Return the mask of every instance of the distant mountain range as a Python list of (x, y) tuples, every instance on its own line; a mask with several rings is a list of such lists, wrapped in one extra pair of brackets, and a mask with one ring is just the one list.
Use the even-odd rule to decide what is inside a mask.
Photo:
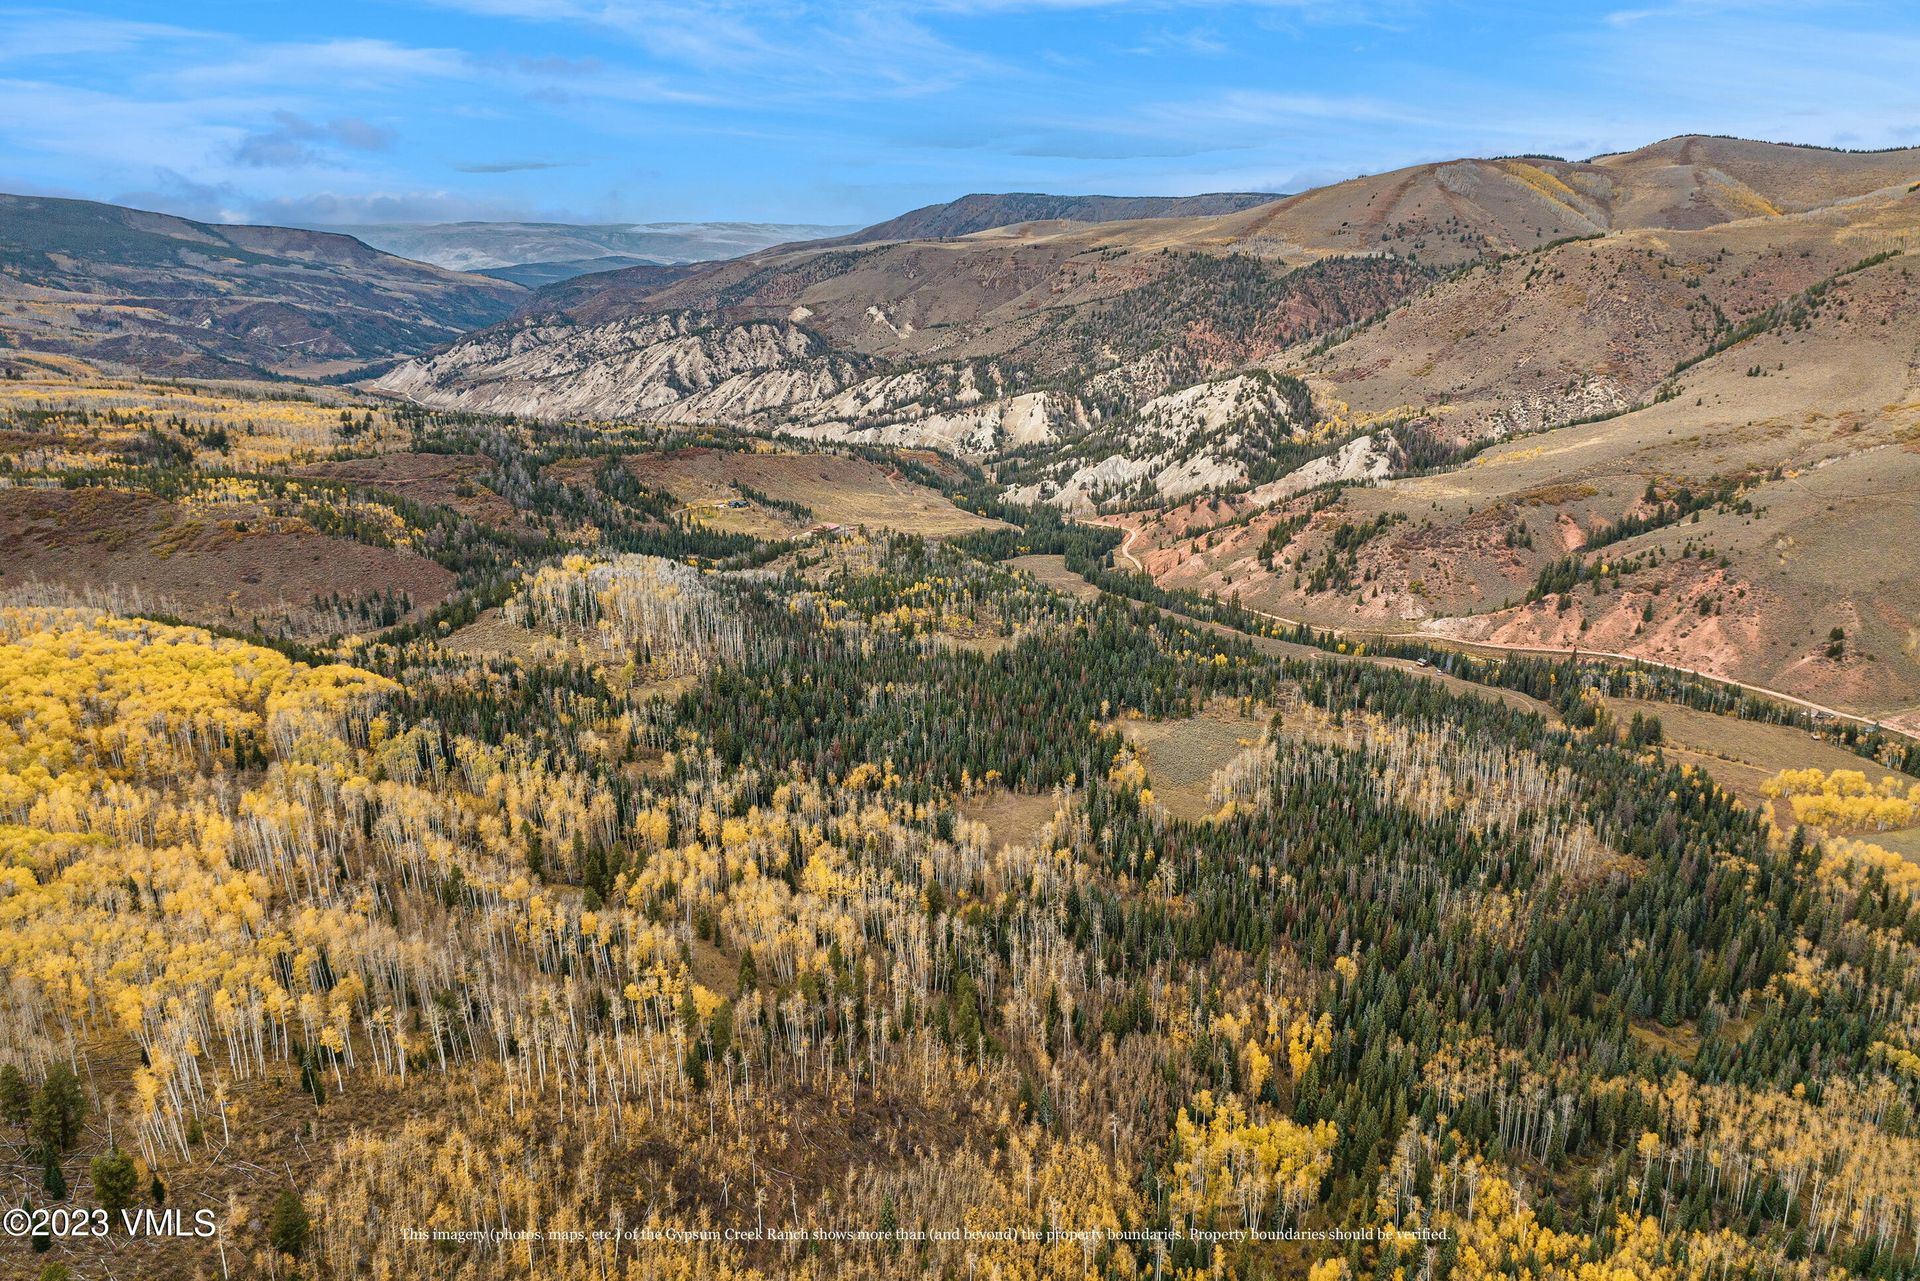
[(674, 222), (635, 224), (582, 224), (477, 221), (427, 224), (390, 223), (328, 226), (316, 229), (350, 235), (379, 250), (455, 270), (488, 274), (522, 284), (540, 285), (586, 273), (639, 265), (667, 265), (735, 258), (782, 243), (830, 238), (856, 230), (848, 226), (744, 222)]
[(374, 224), (303, 229), (216, 224), (100, 203), (47, 197), (0, 195), (0, 346), (56, 352), (151, 372), (193, 376), (343, 377), (434, 348), (506, 318), (543, 288), (541, 307), (600, 293), (600, 301), (663, 284), (717, 260), (753, 259), (769, 250), (966, 234), (1036, 219), (1102, 221), (1224, 212), (1271, 199), (1262, 195), (1213, 195), (1179, 198), (1038, 195), (971, 195), (862, 229), (836, 225), (738, 222), (585, 225), (511, 222)]
[(321, 226), (314, 229), (353, 236), (376, 249), (420, 261), (537, 288), (580, 276), (640, 266), (669, 266), (741, 258), (775, 247), (810, 242), (825, 245), (953, 237), (1041, 219), (1095, 222), (1226, 214), (1281, 198), (1270, 193), (1219, 193), (1182, 197), (1061, 196), (1038, 193), (975, 194), (924, 207), (868, 227), (750, 222), (673, 222), (634, 224), (584, 224), (476, 221), (432, 224), (385, 223)]
[(591, 258), (532, 262), (476, 270), (474, 274), (512, 283), (536, 290), (580, 277), (637, 267), (685, 266), (691, 263), (658, 263), (651, 259), (614, 255)]

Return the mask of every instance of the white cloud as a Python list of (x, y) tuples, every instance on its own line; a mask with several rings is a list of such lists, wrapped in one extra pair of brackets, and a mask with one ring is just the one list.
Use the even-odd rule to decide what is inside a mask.
[[(878, 99), (936, 93), (986, 76), (1019, 74), (1013, 65), (943, 39), (918, 18), (930, 8), (905, 2), (763, 4), (724, 0), (603, 0), (590, 4), (569, 0), (423, 0), (434, 7), (487, 16), (576, 25), (611, 34), (652, 57), (703, 78), (702, 88), (688, 92), (738, 106), (792, 104), (800, 101)], [(711, 88), (713, 78), (720, 78), (725, 90)]]
[(166, 24), (127, 21), (56, 12), (12, 10), (0, 12), (0, 62), (36, 63), (63, 58), (93, 58), (129, 51), (152, 41), (200, 38), (199, 33)]
[(212, 88), (223, 92), (238, 86), (276, 85), (280, 86), (325, 85), (337, 90), (362, 90), (400, 87), (425, 79), (468, 79), (477, 73), (473, 61), (462, 52), (449, 49), (410, 47), (383, 39), (343, 38), (311, 42), (290, 42), (242, 45), (220, 60), (194, 63), (153, 76), (155, 81), (190, 91)]

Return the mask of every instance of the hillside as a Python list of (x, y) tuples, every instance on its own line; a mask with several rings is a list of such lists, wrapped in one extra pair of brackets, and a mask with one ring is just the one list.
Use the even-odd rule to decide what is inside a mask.
[[(556, 412), (750, 413), (834, 434), (876, 430), (958, 443), (948, 411), (965, 407), (928, 398), (927, 387), (944, 379), (979, 382), (981, 361), (997, 362), (988, 380), (961, 393), (973, 407), (1044, 382), (1050, 423), (1082, 422), (1117, 393), (1137, 402), (1371, 318), (1426, 286), (1428, 275), (1574, 239), (1672, 231), (1707, 221), (1725, 229), (1729, 250), (1781, 258), (1804, 250), (1824, 264), (1871, 236), (1781, 213), (1820, 198), (1843, 219), (1866, 220), (1849, 204), (1907, 170), (1920, 177), (1920, 151), (1855, 155), (1693, 138), (1581, 164), (1541, 159), (1452, 162), (1355, 180), (1223, 215), (1085, 224), (1028, 223), (949, 238), (792, 247), (682, 273), (616, 272), (531, 299), (513, 323), (394, 374), (391, 389), (436, 403), (537, 412), (547, 396), (535, 372), (548, 345), (556, 370), (626, 359), (653, 343), (653, 322), (679, 314), (699, 345), (758, 346), (733, 326), (812, 335), (726, 364), (740, 394), (716, 405), (703, 378), (651, 384), (621, 377), (597, 394), (571, 382)], [(1713, 316), (1678, 324), (1666, 314), (1692, 297), (1685, 272), (1660, 286), (1637, 282), (1605, 321), (1639, 344), (1651, 310), (1661, 313), (1646, 356), (1656, 364), (1713, 328)], [(1820, 276), (1775, 262), (1739, 296), (1707, 300), (1727, 315), (1763, 308)], [(1397, 380), (1375, 377), (1381, 409), (1475, 390), (1434, 370)], [(1379, 332), (1376, 343), (1404, 353), (1401, 332), (1441, 333), (1447, 297), (1472, 298), (1477, 286), (1453, 281), (1422, 302), (1430, 310)], [(793, 353), (880, 362), (858, 374), (793, 378)], [(1534, 326), (1547, 354), (1579, 333), (1540, 290)], [(829, 400), (876, 373), (899, 376), (911, 367), (908, 385), (868, 384), (854, 422)], [(1538, 387), (1486, 389), (1494, 408), (1563, 381), (1544, 359)], [(1005, 439), (975, 425), (967, 448), (989, 454)], [(489, 367), (507, 344), (526, 381)], [(1183, 369), (1128, 365), (1177, 350)], [(1612, 239), (1588, 253), (1622, 253)]]
[(1386, 252), (1448, 266), (1535, 249), (1559, 240), (1633, 230), (1689, 230), (1797, 213), (1897, 187), (1920, 177), (1920, 148), (1862, 153), (1689, 135), (1583, 162), (1538, 156), (1462, 160), (1416, 166), (1319, 188), (1224, 219), (1209, 232), (1255, 252)]
[(952, 201), (922, 207), (832, 240), (837, 244), (863, 244), (883, 241), (951, 238), (1026, 222), (1063, 221), (1094, 223), (1145, 219), (1202, 217), (1234, 212), (1283, 198), (1273, 193), (1216, 193), (1179, 197), (1126, 197), (1095, 195), (1073, 196), (1036, 193), (974, 193)]
[(1134, 555), (1166, 584), (1233, 594), (1254, 608), (1327, 626), (1628, 653), (1748, 681), (1912, 725), (1920, 705), (1920, 560), (1890, 524), (1890, 503), (1920, 481), (1920, 338), (1908, 320), (1920, 305), (1920, 265), (1893, 247), (1920, 240), (1920, 194), (1908, 193), (1831, 210), (1690, 232), (1629, 232), (1473, 269), (1306, 363), (1310, 385), (1414, 459), (1404, 478), (1295, 500), (1282, 487), (1135, 517)]
[(18, 348), (65, 353), (154, 373), (243, 376), (264, 372), (326, 375), (429, 348), (507, 316), (525, 291), (509, 283), (464, 275), (381, 253), (350, 237), (288, 228), (206, 224), (173, 216), (83, 201), (0, 194), (0, 340)]
[(378, 386), (425, 403), (508, 412), (778, 424), (825, 438), (935, 444), (982, 456), (1011, 445), (1073, 438), (1126, 417), (1148, 401), (1363, 319), (1399, 301), (1428, 279), (1419, 266), (1383, 258), (1282, 260), (1191, 250), (1191, 220), (1157, 219), (1107, 224), (1027, 224), (945, 241), (913, 241), (828, 249), (800, 247), (695, 269), (637, 270), (574, 281), (534, 296), (515, 319), (392, 372)]
[[(1550, 561), (1576, 550), (1591, 529), (1658, 516), (1658, 494), (1793, 471), (1831, 458), (1829, 419), (1852, 424), (1840, 452), (1901, 440), (1916, 396), (1902, 289), (1910, 263), (1870, 264), (1920, 241), (1920, 150), (1853, 154), (1715, 138), (1685, 138), (1579, 163), (1536, 158), (1416, 166), (1217, 216), (1087, 224), (1036, 222), (947, 239), (794, 248), (672, 273), (612, 273), (534, 296), (514, 320), (394, 370), (379, 386), (425, 404), (513, 413), (741, 424), (823, 439), (942, 447), (989, 462), (1009, 497), (1087, 514), (1132, 512), (1143, 563), (1169, 585), (1228, 593), (1288, 619), (1549, 645), (1581, 638), (1894, 715), (1920, 701), (1920, 667), (1901, 630), (1916, 621), (1910, 603), (1877, 620), (1839, 617), (1857, 584), (1842, 570), (1826, 595), (1800, 584), (1794, 606), (1766, 605), (1754, 576), (1725, 585), (1754, 603), (1740, 644), (1679, 621), (1512, 617)], [(1455, 467), (1496, 441), (1606, 416), (1594, 433), (1620, 473), (1598, 498), (1568, 458), (1537, 440), (1480, 456), (1464, 474), (1489, 476), (1508, 453), (1552, 450), (1511, 496), (1550, 523), (1551, 538), (1497, 529), (1490, 560), (1475, 551), (1501, 489), (1440, 505), (1422, 474)], [(1273, 568), (1275, 528), (1302, 522), (1286, 566), (1317, 557), (1344, 522), (1358, 529), (1376, 516), (1412, 518), (1372, 535), (1344, 593)], [(1852, 670), (1806, 658), (1834, 626), (1863, 634)], [(1628, 445), (1642, 420), (1675, 439), (1638, 457)], [(1695, 592), (1672, 591), (1656, 609), (1699, 608)], [(1838, 522), (1796, 536), (1842, 546)], [(1717, 444), (1731, 431), (1758, 441), (1735, 452)], [(1445, 572), (1407, 569), (1421, 555)]]
[(548, 261), (475, 269), (475, 274), (536, 290), (582, 276), (655, 265), (647, 260), (622, 256), (610, 255), (594, 258)]
[(1470, 266), (1352, 339), (1311, 360), (1337, 396), (1366, 411), (1444, 404), (1447, 429), (1465, 437), (1509, 432), (1619, 408), (1645, 398), (1682, 361), (1699, 355), (1774, 308), (1864, 259), (1909, 245), (1920, 230), (1920, 199), (1902, 187), (1892, 192), (1798, 214), (1755, 217), (1700, 230), (1633, 229), (1564, 243), (1521, 257)]

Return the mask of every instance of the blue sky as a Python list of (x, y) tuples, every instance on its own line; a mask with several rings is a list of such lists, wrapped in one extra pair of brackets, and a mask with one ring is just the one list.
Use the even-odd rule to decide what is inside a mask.
[(974, 190), (1171, 194), (1220, 190), (1289, 190), (1429, 159), (1530, 152), (1582, 157), (1689, 131), (1856, 147), (1920, 145), (1920, 4), (1681, 1), (1666, 4), (1420, 3), (1416, 0), (1155, 0), (770, 0), (328, 0), (179, 1), (0, 9), (0, 189), (105, 199), (211, 219), (305, 223), (500, 218), (600, 221), (728, 219), (862, 223)]

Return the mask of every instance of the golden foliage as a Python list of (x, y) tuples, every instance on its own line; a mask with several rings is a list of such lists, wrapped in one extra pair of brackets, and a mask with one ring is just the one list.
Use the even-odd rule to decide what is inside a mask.
[(1862, 770), (1840, 769), (1827, 773), (1817, 768), (1783, 770), (1763, 784), (1762, 791), (1769, 798), (1786, 797), (1797, 822), (1838, 832), (1868, 830), (1884, 831), (1920, 824), (1920, 783), (1907, 786), (1890, 774), (1875, 785)]

